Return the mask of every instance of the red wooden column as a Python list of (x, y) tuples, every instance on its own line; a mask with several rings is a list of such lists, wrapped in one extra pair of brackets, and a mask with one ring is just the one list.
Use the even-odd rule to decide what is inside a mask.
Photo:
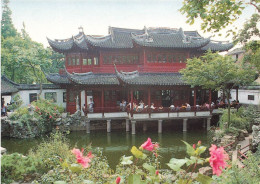
[(101, 99), (101, 104), (102, 110), (104, 113), (104, 88), (102, 88)]
[(194, 89), (194, 105), (192, 106), (196, 106), (196, 92), (197, 90), (195, 86)]
[(209, 105), (211, 108), (211, 100), (212, 102), (211, 95), (211, 89), (209, 89)]
[(147, 100), (148, 103), (149, 108), (151, 105), (151, 91), (149, 87), (148, 90), (148, 102)]

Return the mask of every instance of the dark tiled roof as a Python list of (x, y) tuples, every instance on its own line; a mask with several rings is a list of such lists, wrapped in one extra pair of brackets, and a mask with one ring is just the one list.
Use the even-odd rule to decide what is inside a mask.
[(237, 48), (227, 53), (227, 55), (233, 55), (242, 53), (246, 53), (244, 52), (246, 51), (241, 48)]
[(63, 40), (54, 40), (56, 41), (50, 40), (48, 37), (47, 39), (50, 45), (55, 51), (60, 52), (64, 52), (74, 50), (88, 50), (88, 48), (84, 33), (83, 34), (82, 32), (75, 36), (74, 36), (71, 38)]
[(222, 51), (233, 46), (219, 43), (217, 44), (210, 42), (210, 39), (201, 37), (197, 31), (183, 31), (182, 29), (160, 28), (129, 29), (121, 28), (109, 27), (109, 35), (101, 37), (97, 36), (86, 35), (82, 32), (75, 36), (71, 38), (64, 40), (55, 40), (55, 41), (48, 39), (50, 46), (56, 51), (61, 52), (65, 52), (70, 51), (79, 50), (83, 51), (88, 49), (90, 45), (94, 47), (107, 48), (133, 48), (135, 43), (144, 46), (150, 47), (171, 48), (195, 48), (200, 49), (202, 46), (202, 50), (206, 50), (210, 49), (216, 51)]
[[(18, 84), (12, 81), (5, 76), (2, 76), (1, 79), (1, 94), (9, 94), (17, 92), (21, 90), (39, 90), (40, 88), (40, 84)], [(45, 89), (60, 89), (61, 87), (59, 85), (53, 84), (42, 84), (42, 88)]]
[(95, 74), (91, 72), (85, 73), (73, 73), (71, 74), (66, 71), (68, 79), (75, 83), (79, 84), (92, 85), (119, 85), (119, 82), (115, 74)]
[(207, 45), (201, 48), (201, 50), (205, 51), (210, 49), (212, 51), (226, 51), (230, 49), (234, 46), (233, 43), (227, 43), (226, 41), (226, 43), (218, 41), (210, 41)]
[[(18, 89), (21, 90), (39, 90), (40, 88), (40, 84), (19, 84), (19, 85)], [(59, 89), (62, 88), (58, 85), (54, 84), (42, 84), (42, 89)]]
[(13, 93), (18, 92), (18, 87), (17, 89), (18, 84), (15, 83), (7, 78), (6, 76), (2, 75), (1, 78), (1, 94), (4, 95), (10, 94)]
[[(133, 85), (152, 85), (150, 86), (156, 85), (160, 86), (165, 85), (188, 85), (181, 79), (182, 75), (178, 73), (139, 73), (138, 71), (130, 72), (118, 72), (116, 69), (116, 74), (108, 74), (102, 73), (96, 74), (91, 72), (85, 73), (70, 73), (66, 71), (67, 76), (67, 80), (71, 81), (72, 83), (84, 85), (120, 85), (120, 81), (121, 81), (126, 84)], [(58, 75), (60, 74), (55, 74)]]
[(158, 85), (160, 86), (164, 85), (168, 86), (173, 85), (188, 85), (180, 78), (183, 76), (179, 73), (138, 73), (138, 72), (130, 74), (119, 72), (117, 72), (117, 76), (125, 83), (131, 85)]
[(195, 37), (187, 35), (185, 35), (182, 29), (177, 30), (165, 29), (154, 29), (150, 30), (146, 30), (148, 31), (146, 33), (142, 35), (137, 35), (139, 34), (132, 33), (133, 40), (138, 44), (144, 46), (150, 47), (177, 48), (199, 48), (204, 46), (208, 44), (210, 40), (211, 39), (207, 39), (200, 37)]
[(63, 74), (61, 75), (57, 73), (51, 73), (49, 74), (45, 74), (47, 80), (53, 83), (58, 84), (69, 84), (71, 83), (66, 74)]

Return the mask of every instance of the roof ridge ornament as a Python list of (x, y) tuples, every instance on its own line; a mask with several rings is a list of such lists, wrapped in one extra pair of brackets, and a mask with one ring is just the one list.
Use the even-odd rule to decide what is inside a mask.
[(81, 25), (79, 28), (78, 26), (79, 32), (80, 33), (84, 33), (83, 27)]
[(114, 32), (112, 27), (110, 25), (109, 27), (109, 33), (111, 36), (111, 41), (114, 42)]

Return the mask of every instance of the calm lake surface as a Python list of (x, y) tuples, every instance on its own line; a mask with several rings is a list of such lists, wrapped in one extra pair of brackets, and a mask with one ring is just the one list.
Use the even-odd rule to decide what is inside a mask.
[[(180, 130), (174, 130), (169, 129), (165, 130), (164, 129), (162, 134), (158, 134), (156, 130), (149, 131), (145, 132), (140, 131), (136, 132), (136, 135), (131, 135), (131, 133), (127, 133), (123, 130), (119, 130), (108, 133), (104, 130), (100, 131), (91, 131), (90, 135), (83, 131), (72, 132), (66, 137), (69, 139), (72, 149), (76, 144), (78, 148), (85, 147), (92, 142), (92, 148), (95, 149), (99, 148), (103, 150), (103, 154), (108, 158), (109, 164), (113, 170), (119, 162), (120, 157), (124, 155), (129, 156), (131, 155), (130, 149), (134, 145), (138, 147), (150, 137), (153, 142), (159, 142), (160, 146), (160, 154), (162, 157), (161, 161), (162, 165), (162, 168), (168, 168), (167, 164), (172, 157), (179, 158), (183, 158), (188, 155), (186, 153), (186, 148), (184, 144), (181, 140), (183, 140), (191, 144), (195, 143), (199, 140), (201, 140), (203, 145), (208, 146), (207, 131), (204, 129), (189, 130), (188, 132), (184, 133)], [(32, 139), (18, 139), (2, 138), (1, 143), (2, 147), (6, 148), (8, 153), (18, 152), (23, 154), (27, 154), (29, 149), (34, 147), (39, 144), (42, 140), (42, 138)]]

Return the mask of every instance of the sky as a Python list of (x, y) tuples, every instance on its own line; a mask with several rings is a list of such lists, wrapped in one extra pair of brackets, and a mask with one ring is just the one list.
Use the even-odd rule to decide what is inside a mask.
[[(183, 28), (183, 30), (198, 30), (201, 35), (207, 37), (214, 35), (211, 33), (204, 33), (200, 29), (200, 20), (196, 21), (193, 25), (186, 24), (186, 17), (179, 12), (182, 5), (182, 0), (10, 0), (10, 8), (12, 12), (12, 17), (15, 27), (20, 31), (24, 22), (27, 31), (33, 40), (41, 43), (46, 47), (48, 44), (46, 37), (53, 39), (65, 39), (77, 34), (79, 31), (78, 27), (82, 26), (85, 34), (96, 35), (107, 35), (109, 26), (116, 27), (142, 29), (145, 27), (160, 27)], [(255, 12), (254, 8), (246, 8), (239, 20), (235, 24), (238, 28), (242, 28), (243, 23)], [(212, 37), (213, 40), (226, 41), (231, 41), (231, 37), (226, 38), (223, 36)], [(225, 33), (224, 29), (221, 33)]]

